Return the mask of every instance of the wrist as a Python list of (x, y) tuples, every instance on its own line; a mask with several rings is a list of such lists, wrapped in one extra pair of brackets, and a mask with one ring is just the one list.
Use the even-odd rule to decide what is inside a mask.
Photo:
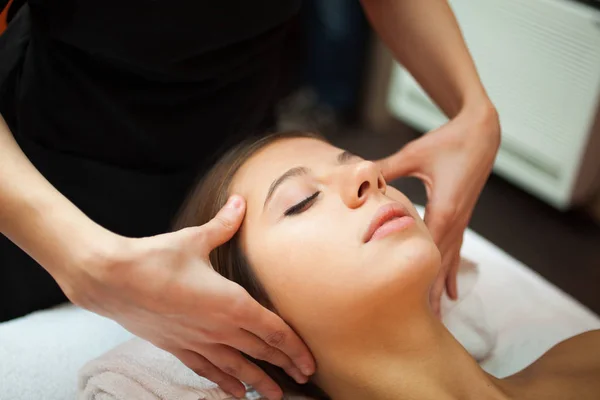
[(479, 94), (466, 97), (462, 105), (460, 112), (463, 113), (468, 113), (474, 116), (477, 116), (481, 118), (490, 119), (497, 118), (498, 116), (497, 110), (489, 97), (484, 93), (479, 93)]
[(78, 239), (74, 242), (67, 244), (68, 253), (67, 267), (75, 269), (90, 269), (89, 273), (94, 273), (93, 269), (102, 268), (113, 263), (118, 258), (119, 250), (126, 238), (112, 232), (90, 221), (92, 224), (79, 230)]
[(459, 123), (462, 127), (463, 134), (462, 138), (463, 144), (475, 151), (481, 161), (486, 160), (492, 165), (500, 147), (501, 139), (501, 130), (498, 113), (496, 109), (488, 98), (474, 103), (468, 104), (460, 113), (456, 118), (462, 120)]
[(71, 302), (81, 307), (92, 310), (97, 307), (97, 288), (102, 287), (107, 278), (108, 271), (112, 271), (112, 266), (116, 264), (126, 244), (129, 239), (114, 233), (92, 222), (88, 227), (82, 227), (77, 231), (75, 240), (66, 237), (61, 245), (62, 249), (56, 263), (47, 268), (53, 276)]
[(495, 137), (500, 138), (500, 126), (499, 115), (496, 108), (488, 97), (484, 96), (485, 97), (479, 97), (465, 103), (457, 117), (458, 117), (478, 126), (486, 134)]
[(61, 197), (49, 198), (33, 205), (28, 224), (37, 227), (37, 234), (33, 235), (27, 242), (28, 252), (36, 261), (46, 269), (61, 286), (67, 295), (71, 299), (66, 290), (70, 289), (86, 275), (95, 275), (98, 268), (113, 257), (121, 237), (111, 232), (92, 220), (76, 207)]

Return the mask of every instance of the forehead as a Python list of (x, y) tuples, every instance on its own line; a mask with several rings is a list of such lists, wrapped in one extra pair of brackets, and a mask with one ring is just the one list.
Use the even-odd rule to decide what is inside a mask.
[(310, 168), (325, 163), (331, 164), (341, 150), (321, 140), (310, 138), (290, 138), (279, 140), (266, 146), (255, 154), (247, 161), (242, 166), (235, 175), (231, 187), (231, 191), (241, 195), (251, 202), (258, 195), (266, 196), (268, 188), (274, 180), (291, 168), (303, 166)]

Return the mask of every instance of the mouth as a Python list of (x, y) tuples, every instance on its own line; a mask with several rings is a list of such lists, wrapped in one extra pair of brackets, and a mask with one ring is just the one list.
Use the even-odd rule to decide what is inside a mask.
[(370, 223), (368, 228), (363, 237), (363, 242), (366, 243), (375, 240), (381, 239), (393, 233), (402, 231), (413, 225), (415, 222), (411, 215), (408, 212), (405, 207), (398, 203), (388, 203), (378, 209)]

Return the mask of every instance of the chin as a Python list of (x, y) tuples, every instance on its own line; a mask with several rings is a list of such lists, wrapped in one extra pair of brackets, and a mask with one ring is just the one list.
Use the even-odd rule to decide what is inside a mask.
[(428, 287), (438, 274), (441, 264), (441, 256), (437, 247), (430, 238), (419, 235), (415, 235), (396, 244), (389, 257), (388, 268), (396, 272), (397, 279), (406, 280), (416, 283), (422, 283)]
[(356, 277), (356, 285), (361, 286), (364, 290), (377, 292), (381, 295), (389, 289), (394, 296), (402, 295), (406, 290), (428, 291), (431, 284), (435, 279), (439, 271), (441, 263), (441, 258), (438, 248), (427, 235), (414, 234), (403, 238), (390, 236), (380, 240), (376, 246), (372, 246), (365, 256), (364, 263), (365, 268)]

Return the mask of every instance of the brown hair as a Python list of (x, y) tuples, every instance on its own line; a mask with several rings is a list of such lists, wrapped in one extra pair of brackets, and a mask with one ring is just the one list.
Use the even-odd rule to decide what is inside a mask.
[[(316, 133), (310, 132), (295, 131), (291, 132), (280, 132), (244, 141), (225, 153), (193, 189), (181, 209), (174, 224), (174, 229), (178, 230), (187, 227), (203, 225), (213, 218), (224, 205), (231, 194), (230, 189), (231, 182), (234, 176), (244, 163), (260, 150), (277, 141), (292, 138), (315, 138), (321, 140), (326, 140)], [(213, 268), (224, 277), (241, 285), (257, 301), (263, 306), (271, 310), (276, 311), (267, 293), (256, 276), (240, 248), (237, 233), (230, 241), (213, 250), (209, 257)], [(265, 371), (282, 389), (286, 395), (297, 395), (306, 396), (316, 400), (328, 400), (329, 398), (317, 385), (309, 381), (306, 385), (299, 385), (280, 368), (264, 361), (245, 356)]]

